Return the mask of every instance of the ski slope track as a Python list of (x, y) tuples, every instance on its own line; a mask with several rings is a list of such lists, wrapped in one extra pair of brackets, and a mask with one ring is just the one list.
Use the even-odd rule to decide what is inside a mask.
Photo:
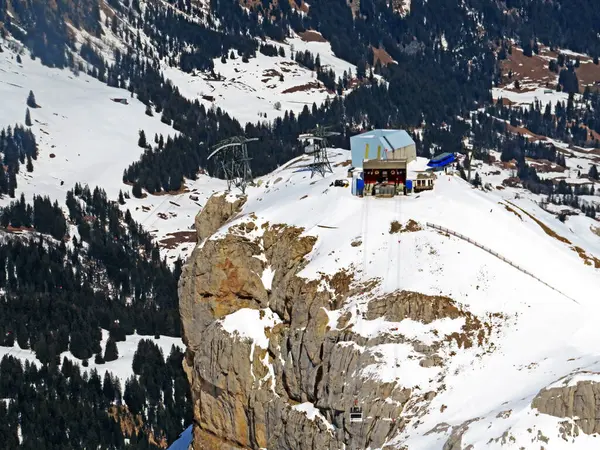
[[(598, 326), (600, 270), (586, 263), (573, 247), (583, 249), (589, 257), (600, 257), (598, 237), (587, 230), (598, 222), (586, 217), (572, 217), (564, 224), (514, 189), (487, 191), (476, 189), (457, 176), (439, 174), (433, 191), (388, 199), (352, 197), (348, 188), (333, 187), (332, 181), (346, 177), (345, 161), (351, 158), (347, 150), (331, 149), (334, 173), (310, 179), (310, 173), (298, 169), (308, 161), (303, 156), (259, 180), (259, 185), (248, 187), (248, 199), (240, 215), (208, 239), (219, 239), (229, 232), (236, 233), (235, 225), (252, 220), (258, 225), (281, 223), (305, 228), (303, 234), (317, 236), (317, 241), (300, 276), (312, 280), (347, 269), (354, 273), (356, 281), (380, 280), (371, 297), (402, 290), (449, 297), (481, 320), (496, 314), (489, 348), (458, 348), (454, 342), (443, 351), (448, 358), (442, 367), (423, 368), (411, 361), (402, 344), (383, 344), (377, 349), (384, 357), (362, 371), (361, 376), (387, 381), (423, 392), (432, 389), (437, 392), (426, 411), (386, 443), (390, 448), (429, 450), (452, 448), (494, 449), (519, 448), (583, 449), (596, 448), (598, 437), (581, 433), (576, 437), (562, 438), (559, 429), (563, 419), (540, 413), (530, 405), (540, 390), (576, 373), (579, 381), (600, 377), (600, 330)], [(393, 332), (426, 342), (429, 336), (444, 336), (456, 331), (456, 324), (443, 318), (426, 325), (406, 319), (398, 323), (364, 319), (360, 314), (351, 318), (352, 331), (370, 339)], [(344, 311), (364, 310), (369, 300), (359, 294), (338, 310), (328, 311), (332, 328)], [(392, 220), (405, 225), (411, 220), (419, 224), (418, 231), (389, 233)], [(471, 241), (428, 227), (428, 223), (452, 230)], [(458, 447), (444, 447), (452, 436), (463, 436)], [(443, 385), (437, 387), (433, 379), (443, 375)], [(567, 238), (569, 245), (555, 236)], [(407, 411), (398, 410), (398, 418)]]

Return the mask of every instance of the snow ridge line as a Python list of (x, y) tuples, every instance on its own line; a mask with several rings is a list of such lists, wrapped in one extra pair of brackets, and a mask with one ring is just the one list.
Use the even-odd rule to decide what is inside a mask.
[(489, 248), (473, 240), (466, 236), (435, 224), (427, 222), (426, 225), (431, 228), (441, 231), (459, 238), (468, 242), (496, 257), (510, 265), (525, 274), (529, 276), (570, 300), (579, 305), (581, 304), (576, 300), (550, 285), (539, 278), (530, 272), (516, 264)]

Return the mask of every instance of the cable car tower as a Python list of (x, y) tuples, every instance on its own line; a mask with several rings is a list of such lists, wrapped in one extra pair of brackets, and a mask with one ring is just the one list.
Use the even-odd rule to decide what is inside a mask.
[(235, 136), (222, 141), (213, 147), (212, 153), (207, 157), (207, 161), (214, 157), (217, 165), (216, 176), (220, 171), (227, 181), (228, 191), (230, 191), (232, 186), (240, 189), (244, 195), (248, 183), (252, 181), (252, 174), (250, 164), (251, 158), (248, 157), (247, 142), (258, 141), (258, 138), (247, 138), (244, 136)]
[(307, 166), (311, 171), (311, 178), (316, 174), (320, 174), (323, 178), (327, 172), (333, 173), (332, 167), (328, 158), (327, 147), (327, 139), (330, 137), (339, 135), (340, 133), (331, 131), (327, 131), (327, 129), (319, 127), (308, 133), (299, 135), (298, 140), (303, 143), (305, 154), (309, 155), (313, 157), (313, 162)]

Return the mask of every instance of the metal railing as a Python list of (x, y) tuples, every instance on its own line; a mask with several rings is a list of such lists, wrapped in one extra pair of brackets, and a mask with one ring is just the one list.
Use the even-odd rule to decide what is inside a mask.
[(432, 223), (427, 222), (426, 225), (431, 228), (441, 231), (459, 238), (468, 242), (476, 246), (501, 260), (527, 275), (570, 300), (579, 305), (579, 302), (550, 285), (539, 278), (527, 270), (504, 257), (495, 251), (481, 244), (462, 234)]

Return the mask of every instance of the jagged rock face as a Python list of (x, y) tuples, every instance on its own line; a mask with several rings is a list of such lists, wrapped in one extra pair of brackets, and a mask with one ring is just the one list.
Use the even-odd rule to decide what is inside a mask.
[[(328, 311), (339, 308), (353, 292), (348, 273), (341, 272), (333, 277), (324, 277), (330, 289), (321, 289), (324, 280), (307, 280), (298, 276), (317, 239), (303, 234), (303, 229), (280, 225), (246, 223), (232, 227), (223, 238), (203, 242), (199, 227), (199, 243), (184, 269), (179, 285), (180, 311), (187, 350), (184, 367), (190, 381), (194, 406), (194, 450), (233, 449), (305, 450), (380, 447), (405, 427), (407, 422), (401, 414), (405, 405), (434, 398), (435, 393), (419, 394), (394, 382), (386, 382), (361, 376), (361, 371), (374, 362), (374, 354), (365, 350), (380, 344), (403, 341), (401, 336), (363, 337), (354, 332), (348, 323), (353, 313), (341, 314), (335, 327), (331, 325)], [(365, 315), (367, 319), (383, 317), (390, 321), (400, 321), (406, 318), (428, 323), (439, 318), (469, 317), (446, 297), (430, 297), (410, 292), (401, 292), (371, 301)], [(269, 308), (278, 318), (277, 325), (265, 330), (269, 345), (264, 348), (249, 340), (240, 339), (223, 328), (223, 319), (242, 308), (264, 312)], [(233, 210), (229, 208), (205, 208), (197, 220), (205, 234), (223, 219), (222, 210)], [(435, 348), (410, 341), (416, 352), (422, 355), (421, 368), (442, 364)], [(366, 423), (349, 423), (349, 411), (355, 400), (360, 399)], [(323, 418), (311, 419), (293, 406), (311, 402)], [(267, 267), (274, 273), (269, 289), (264, 286), (261, 277)], [(215, 213), (219, 219), (201, 216)]]
[(532, 402), (532, 407), (537, 409), (539, 412), (562, 418), (573, 418), (575, 422), (584, 433), (591, 434), (600, 432), (600, 383), (589, 381), (579, 381), (576, 385), (572, 386), (559, 387), (546, 389), (541, 390)]
[(228, 201), (226, 196), (221, 194), (215, 194), (210, 197), (206, 203), (203, 210), (195, 217), (195, 227), (197, 234), (199, 243), (210, 236), (229, 220), (237, 213), (241, 210), (247, 199), (244, 195), (231, 202)]
[(407, 318), (420, 321), (425, 323), (429, 323), (437, 319), (444, 318), (457, 318), (464, 315), (450, 298), (439, 296), (425, 296), (421, 294), (413, 292), (401, 291), (400, 293), (373, 300), (368, 304), (367, 319), (372, 320), (383, 316), (387, 321), (399, 322)]

